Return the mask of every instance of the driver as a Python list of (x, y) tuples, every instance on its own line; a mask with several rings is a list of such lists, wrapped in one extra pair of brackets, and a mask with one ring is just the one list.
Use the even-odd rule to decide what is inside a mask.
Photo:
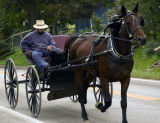
[(55, 42), (51, 34), (45, 31), (46, 28), (48, 28), (48, 25), (45, 24), (44, 20), (36, 20), (36, 24), (33, 25), (33, 26), (36, 30), (32, 32), (31, 32), (24, 37), (21, 41), (20, 45), (24, 53), (28, 53), (31, 54), (33, 60), (36, 65), (37, 65), (41, 72), (43, 72), (49, 68), (49, 63), (42, 58), (47, 57), (48, 57), (50, 52), (51, 51), (55, 51), (57, 55), (58, 54), (62, 52), (61, 51), (60, 49), (55, 47)]

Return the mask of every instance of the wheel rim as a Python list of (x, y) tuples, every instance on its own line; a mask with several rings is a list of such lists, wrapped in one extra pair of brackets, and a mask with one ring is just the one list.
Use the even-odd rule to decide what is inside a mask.
[[(99, 77), (98, 79), (97, 77), (93, 83), (93, 89), (96, 102), (104, 104), (104, 97), (102, 95), (102, 91), (100, 81)], [(112, 83), (109, 83), (109, 92), (112, 100), (113, 92), (113, 87)]]
[(9, 102), (10, 106), (10, 107), (14, 109), (17, 105), (18, 101), (18, 94), (19, 92), (18, 79), (16, 70), (15, 65), (12, 59), (10, 58), (9, 58), (6, 63), (5, 67), (4, 76), (5, 90), (8, 102)]
[(33, 117), (37, 117), (39, 115), (41, 107), (41, 90), (39, 78), (36, 70), (33, 66), (30, 66), (27, 71), (26, 82), (26, 94), (28, 106), (30, 110)]
[(74, 102), (77, 102), (78, 100), (78, 95), (74, 95), (69, 98)]

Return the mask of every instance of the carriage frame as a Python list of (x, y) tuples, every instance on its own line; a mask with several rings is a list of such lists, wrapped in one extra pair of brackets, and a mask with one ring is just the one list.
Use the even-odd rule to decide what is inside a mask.
[[(25, 79), (23, 80), (18, 80), (17, 72), (16, 67), (13, 60), (10, 58), (8, 58), (5, 65), (4, 74), (4, 80), (5, 88), (7, 99), (11, 108), (14, 109), (17, 105), (18, 101), (19, 89), (19, 84), (25, 84), (26, 98), (29, 109), (33, 117), (37, 117), (40, 113), (41, 107), (41, 103), (42, 97), (41, 93), (44, 92), (48, 91), (49, 92), (54, 92), (49, 94), (54, 98), (50, 99), (48, 96), (48, 100), (52, 100), (58, 99), (66, 97), (70, 97), (70, 98), (73, 102), (77, 102), (78, 100), (78, 93), (77, 89), (74, 88), (70, 90), (66, 88), (62, 89), (56, 88), (55, 91), (56, 89), (55, 93), (48, 84), (45, 77), (44, 78), (44, 74), (39, 72), (39, 70), (36, 65), (32, 64), (31, 59), (27, 57), (26, 57), (28, 61), (30, 64), (27, 68), (27, 70), (25, 74)], [(83, 63), (79, 64), (75, 64), (75, 62), (83, 60), (87, 58), (88, 57), (83, 57), (81, 58), (70, 61), (57, 65), (53, 66), (50, 70), (50, 72), (69, 71), (73, 71), (73, 72), (78, 69), (83, 67), (87, 68), (91, 66), (97, 62), (93, 60)], [(93, 92), (95, 97), (96, 103), (96, 107), (100, 104), (104, 104), (104, 100), (101, 91), (101, 87), (100, 80), (96, 75), (93, 81), (89, 86), (89, 87), (93, 88)], [(113, 87), (112, 83), (110, 83), (109, 87), (111, 98), (113, 94)], [(49, 77), (48, 73), (46, 77)], [(66, 89), (67, 91), (69, 93), (66, 93)], [(60, 85), (63, 86), (65, 85)]]

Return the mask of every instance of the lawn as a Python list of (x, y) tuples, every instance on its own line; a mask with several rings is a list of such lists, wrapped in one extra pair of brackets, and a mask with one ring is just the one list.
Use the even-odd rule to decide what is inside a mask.
[(156, 79), (160, 80), (160, 67), (157, 68), (153, 70), (151, 68), (152, 64), (153, 64), (159, 59), (154, 55), (153, 55), (149, 57), (145, 57), (144, 54), (144, 48), (138, 48), (135, 50), (134, 59), (134, 67), (132, 73), (132, 77), (142, 78), (149, 79)]
[[(143, 55), (144, 53), (144, 49), (142, 48), (137, 48), (135, 49), (134, 60), (134, 67), (132, 73), (132, 77), (140, 78), (151, 79), (155, 79), (160, 80), (160, 67), (157, 68), (153, 70), (151, 69), (151, 65), (157, 61), (158, 59), (157, 57), (153, 55), (148, 58), (147, 58)], [(27, 66), (28, 64), (26, 59), (25, 58), (25, 57), (22, 52), (21, 49), (17, 48), (16, 47), (14, 55), (12, 54), (6, 58), (1, 60), (0, 61), (0, 65), (4, 65), (6, 61), (7, 58), (12, 58), (14, 61), (16, 66)]]
[(13, 53), (5, 58), (6, 59), (0, 59), (0, 65), (4, 65), (5, 63), (8, 58), (12, 58), (15, 64), (15, 65), (20, 66), (24, 66), (28, 65), (28, 63), (20, 48), (15, 48), (15, 49), (14, 53)]

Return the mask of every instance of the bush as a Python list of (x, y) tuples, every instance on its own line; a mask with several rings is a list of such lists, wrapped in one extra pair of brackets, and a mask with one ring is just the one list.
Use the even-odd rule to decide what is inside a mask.
[(6, 42), (0, 40), (0, 59), (4, 58), (5, 56), (11, 52), (11, 48), (9, 44)]

